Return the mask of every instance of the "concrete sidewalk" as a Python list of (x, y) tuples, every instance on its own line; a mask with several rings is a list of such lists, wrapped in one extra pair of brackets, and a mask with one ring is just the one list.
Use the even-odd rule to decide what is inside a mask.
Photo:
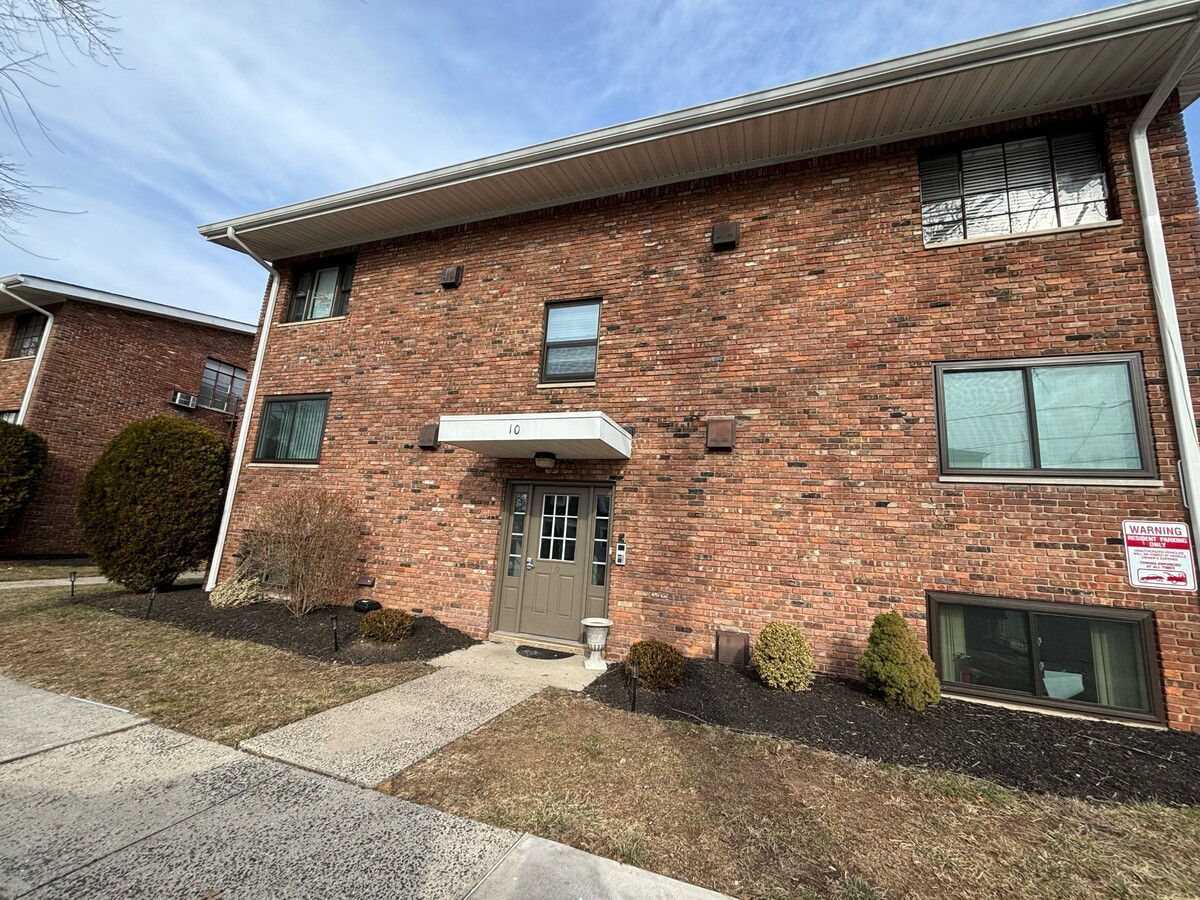
[(444, 898), (484, 900), (527, 898), (716, 898), (722, 896), (555, 843), (474, 822), (152, 725), (125, 712), (30, 688), (0, 676), (0, 899), (150, 896)]
[(241, 742), (240, 749), (367, 787), (376, 786), (453, 741), (473, 731), (547, 686), (580, 691), (600, 673), (585, 670), (581, 655), (561, 660), (536, 660), (518, 656), (515, 645), (485, 642), (430, 661), (439, 671)]
[[(71, 583), (70, 578), (47, 578), (18, 581), (0, 582), (0, 590), (36, 588), (43, 587), (70, 587)], [(174, 583), (178, 586), (203, 580), (205, 573), (201, 571), (193, 571), (180, 574)], [(76, 587), (94, 585), (101, 585), (109, 583), (109, 579), (103, 576), (86, 576), (77, 578), (75, 582)]]

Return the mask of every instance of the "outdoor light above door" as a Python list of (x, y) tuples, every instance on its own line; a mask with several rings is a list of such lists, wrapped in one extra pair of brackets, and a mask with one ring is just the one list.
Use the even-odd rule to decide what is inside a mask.
[(539, 451), (534, 454), (534, 463), (539, 468), (547, 471), (552, 470), (555, 466), (557, 458), (555, 454), (551, 452)]

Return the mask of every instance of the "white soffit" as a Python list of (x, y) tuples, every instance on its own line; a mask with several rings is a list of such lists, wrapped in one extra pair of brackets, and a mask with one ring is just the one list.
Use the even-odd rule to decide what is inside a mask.
[[(951, 131), (955, 129), (1103, 101), (1152, 93), (1174, 62), (1200, 9), (1194, 0), (1147, 0), (913, 55), (584, 134), (396, 180), (203, 226), (199, 230), (206, 239), (240, 250), (226, 235), (230, 226), (263, 258), (278, 259), (726, 172)], [(1191, 103), (1200, 87), (1200, 70), (1192, 68), (1179, 84), (1183, 104)]]
[(601, 411), (533, 414), (491, 415), (445, 415), (440, 418), (437, 440), (495, 458), (532, 458), (536, 452), (552, 452), (559, 459), (600, 459), (617, 460), (630, 458), (632, 439), (628, 432)]

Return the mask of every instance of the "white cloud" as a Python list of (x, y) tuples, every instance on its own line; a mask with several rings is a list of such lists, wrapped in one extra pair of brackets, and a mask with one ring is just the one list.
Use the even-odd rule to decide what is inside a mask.
[(61, 187), (42, 198), (52, 207), (87, 211), (82, 215), (38, 214), (25, 223), (23, 245), (55, 261), (42, 261), (0, 244), (0, 271), (23, 271), (250, 320), (257, 316), (264, 280), (262, 270), (239, 254), (205, 244), (194, 229), (202, 223), (343, 190), (587, 130), (1107, 5), (1083, 0), (960, 4), (951, 18), (942, 4), (899, 0), (864, 3), (725, 2), (721, 0), (591, 0), (488, 4), (459, 0), (430, 4), (304, 0), (244, 3), (209, 0), (107, 0), (119, 26), (124, 67), (54, 60), (56, 87), (31, 85), (30, 96), (53, 135), (57, 150), (26, 124), (27, 157), (14, 140), (6, 150), (25, 162), (34, 181)]

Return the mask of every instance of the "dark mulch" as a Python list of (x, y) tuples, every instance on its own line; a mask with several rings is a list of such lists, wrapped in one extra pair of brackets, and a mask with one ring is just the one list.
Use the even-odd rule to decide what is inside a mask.
[[(709, 660), (688, 660), (682, 686), (670, 692), (638, 691), (638, 711), (663, 718), (704, 723), (781, 737), (830, 751), (891, 763), (957, 772), (1025, 790), (1095, 800), (1127, 802), (1152, 800), (1173, 805), (1200, 805), (1200, 735), (1148, 729), (1001, 708), (948, 699), (921, 713), (888, 707), (856, 683), (820, 676), (809, 692), (789, 693), (766, 688), (751, 675)], [(614, 665), (585, 691), (589, 696), (612, 707), (629, 709), (629, 694), (621, 665)]]
[[(278, 603), (260, 603), (234, 609), (216, 609), (209, 604), (207, 592), (197, 588), (169, 590), (158, 595), (153, 604), (151, 619), (197, 632), (269, 645), (311, 658), (357, 665), (425, 660), (478, 643), (467, 635), (428, 616), (414, 618), (413, 634), (400, 642), (380, 642), (359, 638), (358, 629), (362, 615), (348, 606), (328, 607), (297, 619)], [(147, 608), (148, 594), (124, 594), (82, 598), (77, 602), (135, 618), (144, 618)], [(336, 613), (340, 651), (333, 652), (331, 617)]]

